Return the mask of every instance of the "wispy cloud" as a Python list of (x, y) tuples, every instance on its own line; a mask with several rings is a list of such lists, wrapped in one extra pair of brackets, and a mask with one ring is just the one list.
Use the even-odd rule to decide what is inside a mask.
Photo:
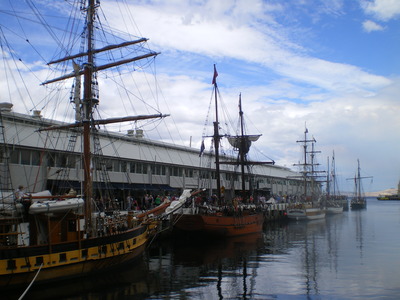
[(370, 20), (365, 20), (367, 21), (364, 21), (362, 25), (363, 25), (363, 29), (367, 32), (380, 31), (384, 30), (384, 27)]

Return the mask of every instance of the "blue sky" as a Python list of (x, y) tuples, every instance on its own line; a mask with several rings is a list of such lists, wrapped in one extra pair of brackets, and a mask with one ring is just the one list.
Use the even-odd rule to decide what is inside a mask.
[[(400, 179), (400, 99), (400, 1), (392, 0), (319, 0), (261, 1), (257, 0), (193, 1), (174, 0), (170, 1), (102, 1), (102, 12), (108, 17), (102, 25), (111, 27), (114, 33), (129, 32), (125, 39), (142, 36), (150, 39), (148, 45), (153, 50), (162, 52), (156, 59), (157, 85), (155, 108), (172, 116), (163, 121), (163, 125), (146, 132), (148, 137), (199, 148), (212, 87), (213, 64), (217, 65), (219, 90), (234, 116), (239, 93), (242, 93), (243, 108), (251, 128), (263, 135), (256, 145), (258, 152), (275, 160), (277, 164), (293, 168), (300, 158), (300, 148), (296, 141), (302, 138), (305, 124), (317, 140), (317, 147), (321, 152), (320, 164), (324, 164), (334, 150), (342, 190), (352, 191), (351, 183), (345, 179), (354, 176), (359, 158), (364, 176), (374, 176), (373, 182), (364, 182), (365, 191), (377, 191), (395, 187)], [(38, 86), (51, 75), (44, 68), (43, 59), (48, 60), (56, 51), (51, 47), (56, 39), (38, 25), (18, 26), (29, 22), (15, 17), (24, 15), (28, 19), (38, 19), (28, 9), (31, 2), (4, 1), (0, 3), (0, 25), (9, 42), (14, 44), (16, 54), (34, 71), (24, 77), (32, 85), (30, 98), (45, 99), (43, 87)], [(42, 1), (35, 1), (35, 7), (45, 15), (50, 25), (63, 29), (74, 1)], [(108, 114), (126, 114), (123, 110), (114, 106), (115, 91), (108, 88), (101, 90), (102, 110)], [(34, 101), (19, 102), (15, 91), (9, 94), (17, 111), (25, 112), (34, 109)], [(60, 110), (52, 108), (43, 100), (40, 107), (48, 117), (55, 117)], [(63, 32), (55, 29), (56, 36), (62, 37)], [(26, 36), (34, 47), (27, 45)]]

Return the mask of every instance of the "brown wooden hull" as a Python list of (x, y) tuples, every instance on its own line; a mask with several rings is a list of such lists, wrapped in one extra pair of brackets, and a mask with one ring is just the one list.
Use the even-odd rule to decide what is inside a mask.
[(217, 236), (225, 236), (227, 237), (244, 235), (261, 232), (263, 227), (264, 217), (262, 213), (254, 213), (256, 214), (251, 214), (239, 216), (229, 216), (213, 214), (213, 215), (190, 214), (177, 216), (175, 226), (178, 230), (189, 232), (195, 232), (203, 234), (207, 234)]

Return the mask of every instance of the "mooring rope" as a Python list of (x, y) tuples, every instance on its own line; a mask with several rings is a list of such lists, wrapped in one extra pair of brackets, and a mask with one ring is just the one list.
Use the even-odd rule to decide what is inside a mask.
[(43, 265), (43, 263), (42, 263), (39, 268), (36, 274), (27, 288), (24, 292), (19, 298), (18, 300), (24, 299), (23, 298), (29, 290), (32, 285), (37, 277), (39, 273), (40, 272)]

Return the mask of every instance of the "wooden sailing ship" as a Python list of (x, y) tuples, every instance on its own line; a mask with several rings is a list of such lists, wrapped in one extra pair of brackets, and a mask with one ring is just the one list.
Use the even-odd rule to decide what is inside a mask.
[(338, 187), (336, 171), (336, 165), (334, 152), (333, 151), (332, 162), (332, 169), (330, 173), (329, 168), (329, 157), (328, 160), (327, 185), (326, 204), (326, 213), (329, 215), (338, 214), (342, 213), (344, 208), (343, 200), (344, 198), (347, 205), (347, 198), (343, 197), (340, 193)]
[[(79, 93), (75, 98), (78, 118), (71, 124), (42, 128), (41, 131), (57, 130), (80, 133), (83, 144), (82, 162), (84, 177), (82, 188), (82, 196), (73, 192), (55, 196), (46, 192), (38, 194), (22, 193), (14, 197), (13, 193), (2, 192), (0, 222), (0, 286), (5, 287), (24, 285), (31, 282), (43, 282), (84, 275), (93, 272), (101, 272), (107, 269), (128, 262), (142, 254), (152, 229), (157, 225), (156, 221), (149, 219), (149, 213), (138, 218), (131, 212), (114, 209), (104, 212), (96, 210), (94, 203), (93, 180), (93, 170), (96, 166), (92, 136), (96, 134), (96, 125), (128, 121), (134, 121), (151, 118), (161, 118), (165, 116), (160, 114), (144, 116), (134, 116), (101, 120), (96, 120), (93, 113), (99, 103), (96, 93), (97, 83), (93, 82), (96, 72), (149, 57), (154, 57), (159, 53), (153, 52), (100, 66), (95, 63), (95, 54), (131, 46), (145, 42), (146, 39), (125, 42), (117, 45), (112, 45), (99, 49), (94, 48), (94, 36), (96, 13), (99, 3), (94, 0), (89, 0), (81, 10), (86, 12), (86, 45), (85, 50), (75, 55), (69, 55), (59, 60), (52, 61), (48, 64), (72, 61), (75, 70), (71, 73), (45, 82), (46, 85), (69, 78), (84, 79), (82, 100)], [(74, 62), (79, 58), (86, 61), (79, 65)], [(104, 181), (98, 181), (96, 186), (105, 185)]]
[[(219, 151), (222, 136), (219, 131), (218, 95), (219, 93), (216, 79), (218, 74), (214, 64), (214, 75), (212, 79), (215, 111), (215, 120), (213, 124), (213, 141), (215, 165), (216, 192), (211, 198), (213, 202), (204, 205), (203, 201), (205, 197), (197, 204), (194, 200), (191, 207), (187, 208), (182, 208), (174, 213), (174, 225), (175, 229), (185, 232), (192, 232), (214, 236), (222, 236), (227, 237), (245, 235), (262, 231), (264, 219), (262, 208), (255, 203), (245, 185), (245, 167), (251, 164), (246, 158), (250, 148), (251, 143), (259, 138), (259, 135), (248, 135), (244, 134), (243, 114), (240, 96), (239, 101), (240, 134), (233, 136), (228, 136), (229, 143), (235, 148), (238, 153), (238, 159), (235, 161), (221, 161)], [(242, 186), (240, 194), (229, 200), (228, 193), (228, 189), (221, 185), (221, 175), (220, 166), (223, 164), (239, 165), (241, 169), (241, 180)], [(202, 143), (202, 152), (204, 148)]]
[[(304, 186), (304, 194), (300, 196), (300, 200), (290, 204), (287, 209), (287, 216), (289, 219), (300, 220), (313, 220), (325, 218), (326, 212), (323, 206), (320, 190), (319, 191), (320, 186), (317, 180), (318, 173), (323, 171), (316, 170), (316, 164), (314, 160), (315, 154), (318, 152), (313, 148), (316, 141), (314, 137), (310, 139), (307, 137), (308, 129), (306, 128), (304, 132), (304, 139), (297, 142), (302, 144), (303, 150), (303, 163), (299, 164), (302, 168), (302, 175)], [(308, 150), (309, 144), (311, 144), (311, 151)]]
[(359, 159), (358, 158), (357, 163), (358, 165), (356, 175), (352, 178), (348, 178), (348, 180), (354, 180), (354, 192), (353, 196), (350, 201), (350, 206), (352, 210), (355, 210), (366, 209), (367, 205), (367, 203), (363, 190), (362, 183), (362, 179), (371, 178), (373, 177), (369, 176), (361, 176), (361, 171)]

